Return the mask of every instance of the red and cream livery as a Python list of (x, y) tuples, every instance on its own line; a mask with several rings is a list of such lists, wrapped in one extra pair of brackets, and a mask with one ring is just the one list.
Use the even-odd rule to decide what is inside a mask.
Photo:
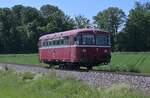
[(49, 34), (42, 36), (39, 39), (39, 44), (38, 42), (39, 48), (39, 55), (40, 61), (42, 61), (51, 65), (55, 65), (61, 64), (73, 66), (85, 66), (89, 69), (90, 69), (94, 66), (98, 65), (102, 63), (109, 63), (111, 58), (111, 51), (109, 35), (107, 32), (101, 30), (93, 29), (74, 29), (76, 30), (72, 30), (61, 32)]

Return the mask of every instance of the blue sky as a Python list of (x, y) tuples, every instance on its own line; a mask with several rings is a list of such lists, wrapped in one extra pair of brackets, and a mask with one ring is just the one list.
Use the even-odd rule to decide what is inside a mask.
[(0, 7), (11, 7), (15, 5), (22, 4), (22, 5), (35, 7), (39, 9), (42, 5), (47, 4), (49, 4), (57, 6), (61, 9), (68, 15), (73, 17), (79, 15), (83, 15), (90, 19), (92, 19), (92, 17), (96, 15), (98, 12), (103, 10), (111, 6), (112, 7), (118, 7), (122, 9), (123, 9), (123, 12), (124, 10), (127, 15), (129, 11), (129, 10), (134, 7), (134, 2), (136, 1), (145, 2), (150, 1), (150, 0), (0, 0)]

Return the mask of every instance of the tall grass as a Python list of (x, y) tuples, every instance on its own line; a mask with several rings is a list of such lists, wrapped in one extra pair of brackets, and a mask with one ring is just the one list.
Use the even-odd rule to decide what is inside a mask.
[[(21, 77), (27, 76), (23, 73), (17, 73), (9, 71), (0, 71), (0, 98), (149, 98), (150, 96), (147, 96), (142, 93), (138, 91), (132, 90), (126, 85), (122, 84), (118, 85), (114, 85), (114, 86), (103, 89), (98, 87), (92, 87), (88, 86), (81, 81), (74, 80), (73, 78), (60, 79), (54, 75), (48, 74), (49, 75), (44, 75), (41, 77), (35, 79), (33, 78), (27, 78), (25, 79)], [(34, 75), (30, 73), (30, 75), (35, 77), (39, 74), (34, 74)]]

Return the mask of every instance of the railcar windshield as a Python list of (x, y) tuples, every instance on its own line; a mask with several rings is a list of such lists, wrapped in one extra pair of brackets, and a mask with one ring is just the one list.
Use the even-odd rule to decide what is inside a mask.
[(110, 41), (109, 36), (104, 34), (102, 35), (88, 34), (84, 34), (80, 35), (77, 35), (74, 39), (75, 44), (78, 45), (95, 45), (102, 46), (106, 46), (110, 45)]
[(100, 35), (96, 36), (96, 45), (105, 46), (109, 45), (109, 40), (108, 36), (104, 35)]
[(77, 35), (74, 39), (76, 45), (80, 45), (81, 43), (81, 35)]
[(82, 35), (82, 44), (85, 45), (94, 45), (95, 44), (95, 40), (94, 35), (88, 34), (84, 34), (86, 35)]

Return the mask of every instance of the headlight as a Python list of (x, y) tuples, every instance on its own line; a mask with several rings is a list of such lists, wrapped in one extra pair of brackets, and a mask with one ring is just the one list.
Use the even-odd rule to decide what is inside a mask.
[(86, 51), (86, 49), (84, 49), (81, 51), (85, 53)]
[(109, 51), (106, 49), (105, 48), (104, 53), (107, 53)]

